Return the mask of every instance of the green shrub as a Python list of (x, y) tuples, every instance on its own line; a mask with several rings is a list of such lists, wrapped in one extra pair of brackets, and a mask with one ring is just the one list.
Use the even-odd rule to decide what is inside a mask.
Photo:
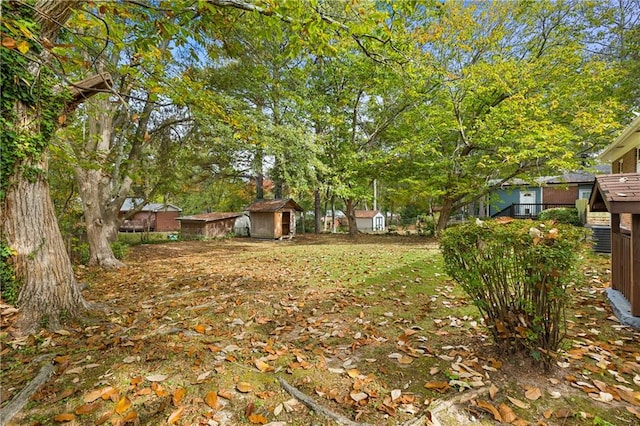
[(110, 245), (113, 253), (116, 258), (116, 259), (121, 260), (125, 257), (127, 253), (129, 248), (128, 244), (121, 241), (116, 241)]
[(509, 352), (528, 352), (534, 359), (539, 360), (548, 368), (566, 332), (565, 306), (567, 302), (567, 288), (573, 282), (582, 239), (578, 228), (550, 222), (543, 223), (526, 220), (509, 221), (469, 222), (444, 231), (440, 240), (447, 273), (462, 286), (479, 310), (496, 344), (502, 349)]
[(577, 208), (553, 208), (551, 209), (543, 210), (538, 216), (538, 220), (545, 221), (554, 221), (558, 223), (567, 224), (577, 226), (581, 226), (581, 224)]
[(15, 306), (17, 303), (21, 285), (20, 281), (16, 279), (15, 270), (11, 258), (15, 255), (15, 251), (5, 244), (3, 241), (0, 245), (0, 272), (1, 294), (5, 302)]

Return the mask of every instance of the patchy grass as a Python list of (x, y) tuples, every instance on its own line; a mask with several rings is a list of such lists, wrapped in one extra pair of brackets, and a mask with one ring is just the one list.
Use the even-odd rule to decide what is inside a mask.
[[(432, 412), (457, 425), (463, 421), (493, 425), (498, 418), (517, 424), (637, 424), (640, 344), (636, 333), (616, 323), (602, 293), (608, 284), (607, 257), (589, 256), (584, 259), (583, 279), (571, 292), (568, 336), (557, 367), (546, 374), (528, 359), (496, 353), (475, 307), (467, 300), (463, 292), (443, 274), (442, 260), (435, 241), (419, 237), (363, 236), (354, 241), (342, 236), (302, 236), (292, 241), (257, 241), (246, 239), (180, 242), (134, 246), (129, 252), (127, 269), (111, 272), (79, 268), (79, 279), (88, 284), (84, 297), (102, 306), (56, 333), (44, 332), (16, 341), (5, 331), (11, 320), (3, 318), (4, 331), (0, 335), (2, 363), (2, 403), (7, 403), (38, 371), (42, 359), (55, 359), (56, 373), (35, 395), (32, 402), (13, 420), (18, 425), (57, 424), (56, 417), (72, 425), (99, 424), (200, 424), (239, 425), (278, 420), (290, 425), (333, 424), (296, 401), (278, 385), (280, 376), (330, 410), (352, 419), (377, 425), (395, 425)], [(446, 402), (459, 402), (443, 411)]]

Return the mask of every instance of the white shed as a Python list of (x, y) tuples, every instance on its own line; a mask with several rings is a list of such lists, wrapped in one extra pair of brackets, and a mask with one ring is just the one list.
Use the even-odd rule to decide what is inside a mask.
[(385, 217), (379, 211), (375, 210), (356, 210), (355, 213), (356, 221), (358, 230), (363, 232), (384, 231), (385, 227)]

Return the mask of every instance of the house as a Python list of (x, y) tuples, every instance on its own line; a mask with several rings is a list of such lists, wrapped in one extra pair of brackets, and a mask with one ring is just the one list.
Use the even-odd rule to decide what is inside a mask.
[(180, 222), (177, 221), (182, 209), (174, 205), (162, 203), (147, 203), (131, 216), (131, 212), (145, 202), (141, 199), (127, 198), (120, 209), (119, 216), (123, 221), (120, 227), (120, 231), (127, 232), (153, 231), (158, 232), (171, 232), (180, 230)]
[(600, 154), (599, 158), (602, 162), (611, 164), (611, 169), (612, 173), (640, 173), (640, 116), (637, 116), (627, 128), (625, 128), (612, 144), (611, 144)]
[(250, 235), (254, 238), (275, 239), (292, 238), (295, 234), (296, 221), (295, 212), (304, 210), (292, 199), (275, 199), (271, 200), (263, 200), (257, 201), (250, 205), (247, 209), (250, 215), (251, 227)]
[(357, 227), (359, 231), (367, 232), (378, 231), (384, 231), (385, 227), (385, 217), (377, 210), (355, 210), (355, 215)]
[(238, 218), (244, 215), (241, 213), (234, 213), (217, 212), (213, 213), (207, 213), (181, 217), (178, 218), (181, 224), (181, 236), (186, 239), (193, 238), (210, 238), (223, 237), (235, 231), (234, 227)]
[[(589, 171), (580, 170), (566, 173), (561, 175), (541, 177), (530, 183), (517, 179), (503, 185), (491, 193), (489, 203), (489, 216), (536, 217), (543, 210), (558, 207), (574, 207), (578, 199), (588, 200), (595, 180), (595, 175)], [(606, 172), (610, 169), (606, 166), (596, 166), (595, 171), (602, 173)]]

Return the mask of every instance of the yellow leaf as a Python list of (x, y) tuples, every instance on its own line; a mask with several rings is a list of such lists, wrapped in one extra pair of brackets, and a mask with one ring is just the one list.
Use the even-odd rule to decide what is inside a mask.
[(253, 413), (255, 414), (251, 414), (248, 418), (251, 424), (259, 424), (263, 425), (268, 423), (267, 419), (262, 415), (261, 414)]
[(172, 399), (174, 406), (179, 406), (183, 398), (186, 394), (186, 390), (184, 388), (180, 388), (175, 390), (173, 394)]
[(355, 378), (359, 376), (360, 374), (359, 370), (357, 369), (351, 369), (347, 371), (348, 376), (352, 378)]
[(24, 40), (23, 40), (19, 42), (18, 41), (17, 48), (22, 54), (26, 54), (29, 50), (30, 48), (29, 43)]
[(99, 426), (105, 423), (114, 413), (114, 411), (110, 410), (112, 411), (108, 411), (102, 414), (98, 420), (96, 420), (95, 425), (98, 426)]
[(252, 391), (253, 390), (253, 386), (249, 383), (245, 382), (239, 382), (236, 384), (236, 388), (239, 392), (244, 393), (248, 393)]
[(407, 356), (403, 356), (398, 359), (398, 363), (405, 365), (411, 364), (413, 362), (413, 358)]
[(129, 422), (134, 422), (138, 417), (137, 413), (135, 410), (133, 410), (126, 414), (126, 416), (124, 416), (122, 420), (123, 424), (125, 424)]
[(102, 394), (101, 396), (103, 400), (107, 400), (110, 399), (115, 402), (118, 398), (118, 391), (114, 388), (110, 386), (108, 387), (107, 387), (102, 390)]
[(169, 424), (175, 424), (181, 417), (186, 407), (182, 406), (178, 408), (169, 416), (168, 421)]
[[(200, 325), (196, 325), (194, 328), (195, 331), (201, 334), (204, 334), (206, 330), (206, 326), (199, 324)], [(148, 133), (145, 133), (145, 140), (148, 140)]]
[(274, 368), (270, 365), (263, 361), (259, 359), (256, 359), (254, 363), (257, 369), (262, 372), (264, 373), (272, 371), (274, 371)]
[(69, 422), (75, 420), (75, 415), (72, 413), (63, 413), (54, 417), (54, 421), (61, 423), (65, 422)]
[(125, 396), (123, 396), (119, 401), (116, 406), (115, 410), (117, 414), (122, 414), (128, 410), (131, 406), (132, 405), (130, 400)]
[(211, 391), (206, 394), (205, 399), (206, 404), (210, 407), (210, 408), (215, 409), (217, 408), (218, 400), (218, 395), (215, 391)]

